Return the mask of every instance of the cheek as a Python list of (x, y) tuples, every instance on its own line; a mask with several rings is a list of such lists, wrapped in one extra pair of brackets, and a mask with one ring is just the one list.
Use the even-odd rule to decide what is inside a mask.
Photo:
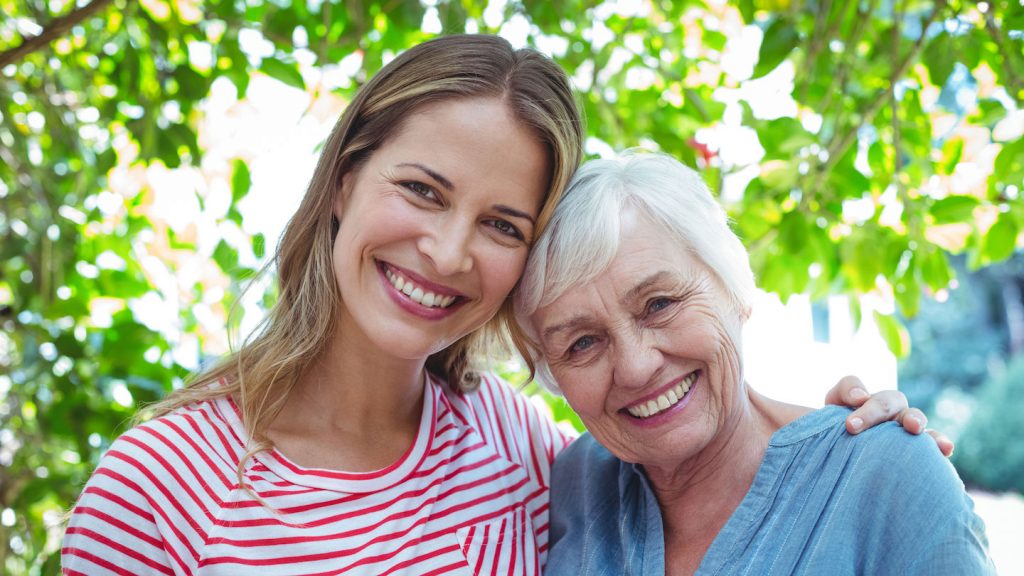
[(504, 301), (520, 279), (524, 268), (528, 253), (525, 248), (513, 249), (496, 246), (487, 248), (482, 252), (477, 260), (480, 272), (481, 283), (489, 300)]
[(571, 370), (551, 371), (564, 397), (571, 407), (581, 418), (588, 428), (594, 428), (594, 419), (603, 413), (604, 396), (598, 379), (589, 377), (586, 370), (575, 369)]

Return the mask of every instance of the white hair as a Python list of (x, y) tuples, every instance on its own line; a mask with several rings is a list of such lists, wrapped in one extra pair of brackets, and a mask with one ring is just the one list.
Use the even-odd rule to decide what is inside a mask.
[(557, 392), (556, 384), (538, 346), (539, 340), (529, 318), (539, 309), (556, 300), (568, 290), (591, 281), (608, 268), (618, 251), (622, 213), (629, 206), (666, 231), (666, 249), (689, 250), (717, 276), (739, 311), (749, 311), (755, 286), (748, 255), (740, 240), (730, 228), (727, 216), (698, 173), (665, 154), (628, 151), (614, 158), (587, 161), (575, 174), (544, 232), (535, 243), (515, 295), (516, 320), (534, 344), (531, 348), (536, 367), (535, 378)]

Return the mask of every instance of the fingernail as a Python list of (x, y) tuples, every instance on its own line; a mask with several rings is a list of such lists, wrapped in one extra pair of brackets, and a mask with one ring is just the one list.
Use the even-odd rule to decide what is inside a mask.
[(919, 427), (919, 429), (923, 429), (924, 428), (924, 424), (919, 417), (915, 416), (910, 416), (910, 419), (917, 423)]
[(855, 388), (850, 391), (850, 395), (853, 399), (858, 400), (867, 396), (867, 392), (860, 388)]
[(863, 425), (863, 420), (859, 417), (855, 417), (850, 420), (852, 426), (855, 431), (859, 431)]

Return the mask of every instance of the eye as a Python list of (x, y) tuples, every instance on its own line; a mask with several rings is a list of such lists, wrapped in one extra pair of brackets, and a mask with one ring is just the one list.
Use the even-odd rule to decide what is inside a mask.
[(524, 240), (524, 235), (515, 225), (505, 220), (496, 219), (488, 221), (489, 225), (502, 234), (519, 240)]
[(647, 315), (655, 314), (669, 307), (674, 301), (668, 298), (661, 297), (659, 298), (655, 298), (649, 301), (645, 311)]
[(569, 355), (577, 354), (585, 351), (590, 348), (596, 343), (597, 339), (593, 336), (587, 335), (589, 336), (584, 336), (574, 341), (571, 345), (568, 350)]
[(400, 185), (411, 192), (415, 195), (428, 200), (436, 201), (440, 199), (434, 188), (424, 183), (417, 181), (402, 181)]

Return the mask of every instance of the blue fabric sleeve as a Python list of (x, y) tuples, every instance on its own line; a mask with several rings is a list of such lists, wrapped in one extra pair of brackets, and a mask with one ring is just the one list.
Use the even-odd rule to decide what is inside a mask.
[(951, 463), (942, 455), (929, 437), (908, 435), (893, 422), (864, 432), (858, 443), (862, 448), (850, 462), (844, 474), (854, 479), (862, 492), (860, 500), (873, 519), (869, 522), (850, 520), (861, 525), (862, 537), (867, 539), (867, 549), (878, 551), (873, 562), (865, 567), (868, 573), (932, 574), (996, 574), (988, 554), (983, 521), (973, 511), (973, 503)]

